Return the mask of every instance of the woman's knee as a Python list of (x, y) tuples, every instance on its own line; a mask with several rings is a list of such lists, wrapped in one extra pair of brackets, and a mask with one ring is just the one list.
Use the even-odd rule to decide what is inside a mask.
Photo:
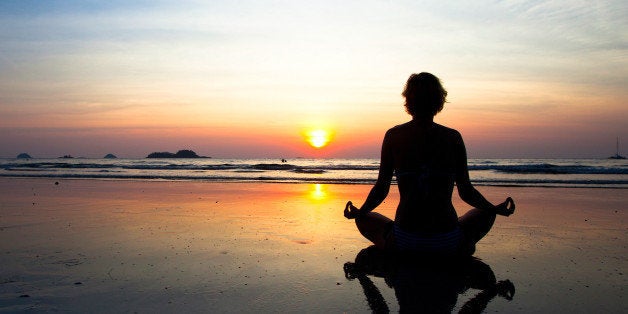
[(482, 231), (487, 232), (492, 226), (496, 218), (496, 214), (486, 210), (474, 208), (461, 217), (459, 219), (459, 224), (463, 229), (472, 230)]
[(385, 242), (384, 235), (386, 229), (392, 220), (378, 213), (369, 212), (355, 219), (356, 226), (362, 235), (378, 246), (383, 244)]
[(494, 223), (496, 217), (495, 213), (489, 211), (478, 209), (472, 209), (459, 219), (459, 224), (464, 234), (468, 246), (464, 249), (472, 254), (475, 250), (475, 244), (488, 234)]

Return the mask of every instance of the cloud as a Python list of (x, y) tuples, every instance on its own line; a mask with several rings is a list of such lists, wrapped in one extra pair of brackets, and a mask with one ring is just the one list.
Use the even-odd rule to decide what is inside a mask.
[[(443, 79), (451, 94), (451, 111), (442, 117), (463, 124), (465, 115), (488, 115), (504, 120), (533, 121), (531, 112), (574, 118), (585, 114), (588, 104), (598, 105), (600, 118), (619, 115), (628, 97), (628, 36), (627, 3), (623, 1), (588, 2), (584, 1), (343, 1), (299, 1), (125, 2), (121, 1), (85, 3), (10, 1), (0, 3), (0, 124), (18, 127), (68, 125), (76, 127), (181, 125), (190, 126), (248, 126), (252, 129), (280, 126), (283, 130), (315, 120), (350, 128), (380, 128), (406, 118), (399, 94), (409, 73), (429, 70)], [(365, 123), (346, 126), (351, 118)]]

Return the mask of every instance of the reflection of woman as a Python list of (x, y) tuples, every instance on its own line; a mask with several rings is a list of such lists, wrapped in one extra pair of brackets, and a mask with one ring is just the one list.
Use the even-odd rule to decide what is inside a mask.
[[(466, 151), (461, 135), (456, 130), (434, 123), (432, 118), (443, 108), (447, 94), (437, 77), (428, 73), (410, 75), (403, 92), (406, 110), (412, 117), (411, 121), (394, 127), (386, 132), (382, 146), (379, 174), (377, 181), (360, 210), (348, 201), (344, 214), (348, 219), (355, 219), (359, 232), (380, 248), (441, 255), (472, 254), (475, 249), (475, 243), (485, 236), (492, 226), (497, 214), (507, 216), (514, 212), (514, 204), (511, 198), (496, 206), (487, 201), (471, 184), (468, 172)], [(396, 175), (400, 197), (394, 221), (378, 213), (372, 212), (387, 196), (393, 174)], [(462, 217), (458, 218), (451, 200), (454, 182), (463, 201), (475, 207)]]
[[(473, 289), (480, 290), (477, 294), (460, 306), (460, 313), (480, 313), (485, 310), (488, 304), (498, 295), (508, 300), (512, 300), (515, 293), (515, 285), (509, 280), (497, 281), (491, 268), (483, 262), (473, 257), (455, 260), (450, 263), (432, 262), (420, 259), (398, 260), (378, 248), (371, 246), (360, 251), (355, 258), (355, 262), (348, 262), (344, 264), (345, 277), (350, 280), (358, 279), (371, 310), (375, 313), (385, 313), (390, 311), (387, 302), (376, 285), (368, 276), (383, 277), (388, 286), (394, 289), (400, 312), (417, 313), (451, 313), (458, 302), (458, 295)], [(426, 267), (417, 267), (418, 263)]]

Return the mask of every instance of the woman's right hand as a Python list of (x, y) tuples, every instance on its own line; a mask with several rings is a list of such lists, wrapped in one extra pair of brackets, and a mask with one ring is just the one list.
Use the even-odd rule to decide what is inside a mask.
[(356, 218), (359, 214), (359, 209), (353, 205), (351, 201), (348, 201), (345, 207), (344, 212), (344, 216), (348, 219), (352, 219)]
[(495, 210), (498, 215), (506, 216), (510, 216), (513, 212), (514, 214), (515, 206), (514, 200), (510, 197), (508, 197), (504, 202), (500, 204), (495, 206)]

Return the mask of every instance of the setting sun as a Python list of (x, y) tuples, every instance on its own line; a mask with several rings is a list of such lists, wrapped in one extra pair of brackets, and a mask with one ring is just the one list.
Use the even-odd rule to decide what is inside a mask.
[(307, 141), (312, 147), (317, 148), (321, 148), (327, 145), (330, 141), (330, 133), (325, 130), (320, 129), (316, 129), (316, 130), (309, 131), (307, 134)]

